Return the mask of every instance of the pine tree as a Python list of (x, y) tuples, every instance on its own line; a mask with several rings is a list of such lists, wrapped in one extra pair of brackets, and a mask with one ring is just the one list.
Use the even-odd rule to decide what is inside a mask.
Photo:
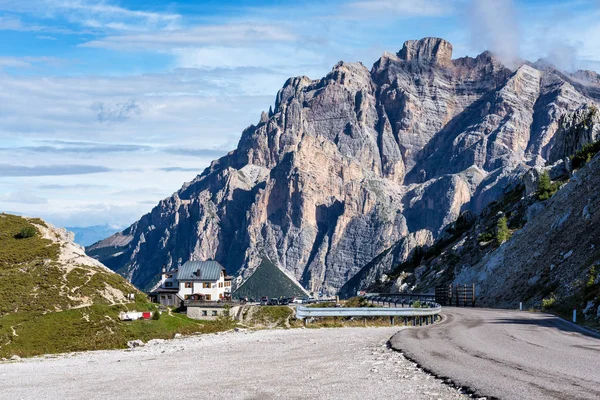
[(549, 172), (545, 172), (540, 175), (538, 187), (537, 194), (538, 199), (542, 201), (546, 200), (553, 196), (555, 192), (559, 189), (559, 183), (552, 183), (552, 182), (548, 173)]
[(498, 244), (499, 245), (500, 245), (510, 238), (510, 232), (507, 225), (507, 220), (506, 216), (502, 216), (498, 221), (497, 228), (496, 240)]

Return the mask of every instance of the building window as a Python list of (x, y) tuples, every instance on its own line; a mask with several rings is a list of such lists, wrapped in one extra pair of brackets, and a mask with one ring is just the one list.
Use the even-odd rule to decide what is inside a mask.
[(210, 283), (204, 282), (203, 284), (203, 288), (210, 288)]
[(172, 300), (172, 295), (169, 295), (167, 296), (168, 300)]
[(165, 287), (171, 287), (173, 286), (173, 282), (165, 282)]
[(219, 313), (215, 310), (212, 311), (212, 316), (217, 316), (218, 314)]
[(202, 312), (202, 316), (207, 316), (208, 315), (206, 310), (203, 310)]
[(226, 281), (225, 283), (225, 287), (230, 287), (231, 285), (231, 281)]
[(193, 287), (192, 282), (185, 282), (185, 288), (191, 288)]
[(164, 300), (165, 300), (165, 295), (161, 295), (161, 299)]
[(223, 282), (219, 282), (218, 286), (220, 287), (218, 288), (222, 288), (223, 286)]
[(211, 300), (211, 296), (210, 294), (206, 294), (205, 296), (205, 300), (209, 301)]

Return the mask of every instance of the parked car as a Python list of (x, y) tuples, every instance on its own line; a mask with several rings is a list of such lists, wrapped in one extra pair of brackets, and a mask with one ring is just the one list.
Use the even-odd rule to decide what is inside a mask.
[(282, 305), (288, 305), (290, 302), (291, 301), (287, 298), (283, 298), (279, 300), (279, 304)]
[(265, 296), (263, 296), (264, 297), (261, 297), (260, 303), (261, 307), (263, 305), (268, 305), (269, 301), (269, 298)]
[(244, 304), (248, 302), (249, 301), (248, 297), (243, 296), (239, 298), (240, 303)]
[(267, 306), (268, 305), (279, 305), (279, 302), (277, 298), (271, 298), (268, 302)]
[(295, 298), (292, 298), (291, 302), (295, 304), (302, 304), (303, 302), (302, 298), (298, 297), (293, 297)]

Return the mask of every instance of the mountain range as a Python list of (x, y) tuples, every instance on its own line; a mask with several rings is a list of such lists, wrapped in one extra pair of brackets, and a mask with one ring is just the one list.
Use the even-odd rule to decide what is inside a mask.
[(600, 101), (600, 76), (593, 71), (563, 72), (544, 61), (524, 62), (512, 70), (487, 50), (476, 57), (452, 58), (452, 44), (438, 37), (406, 41), (398, 53), (386, 53), (369, 69), (360, 63), (339, 62), (325, 78), (314, 80), (304, 76), (288, 79), (277, 94), (274, 107), (243, 131), (237, 148), (221, 158), (131, 226), (87, 248), (87, 252), (143, 289), (154, 287), (163, 264), (171, 270), (192, 259), (216, 259), (226, 267), (229, 274), (235, 274), (237, 287), (243, 284), (266, 258), (299, 282), (306, 290), (334, 294), (367, 265), (379, 265), (383, 271), (407, 260), (416, 247), (431, 246), (465, 210), (478, 215), (533, 169), (563, 160), (593, 139), (567, 135), (573, 115)]

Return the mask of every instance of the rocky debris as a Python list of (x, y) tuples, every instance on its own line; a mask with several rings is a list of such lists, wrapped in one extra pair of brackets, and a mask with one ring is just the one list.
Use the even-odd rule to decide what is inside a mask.
[(128, 348), (132, 349), (134, 348), (141, 347), (145, 345), (143, 341), (138, 339), (130, 341), (127, 342), (127, 344)]
[[(209, 168), (126, 230), (88, 248), (89, 253), (142, 288), (152, 287), (163, 263), (173, 270), (190, 259), (217, 259), (243, 284), (266, 256), (308, 290), (336, 294), (353, 276), (409, 234), (428, 229), (434, 239), (466, 209), (478, 212), (503, 195), (532, 166), (543, 167), (551, 152), (564, 115), (600, 100), (600, 92), (547, 65), (525, 63), (513, 72), (488, 53), (452, 60), (452, 46), (442, 39), (430, 38), (406, 42), (398, 54), (386, 53), (369, 69), (359, 63), (339, 62), (325, 78), (314, 80), (304, 77), (289, 78), (277, 95), (274, 109), (262, 115), (258, 123), (245, 129), (236, 150), (213, 162)], [(386, 272), (383, 265), (376, 270)]]
[(14, 355), (10, 357), (10, 361), (21, 361), (21, 357), (17, 355)]

